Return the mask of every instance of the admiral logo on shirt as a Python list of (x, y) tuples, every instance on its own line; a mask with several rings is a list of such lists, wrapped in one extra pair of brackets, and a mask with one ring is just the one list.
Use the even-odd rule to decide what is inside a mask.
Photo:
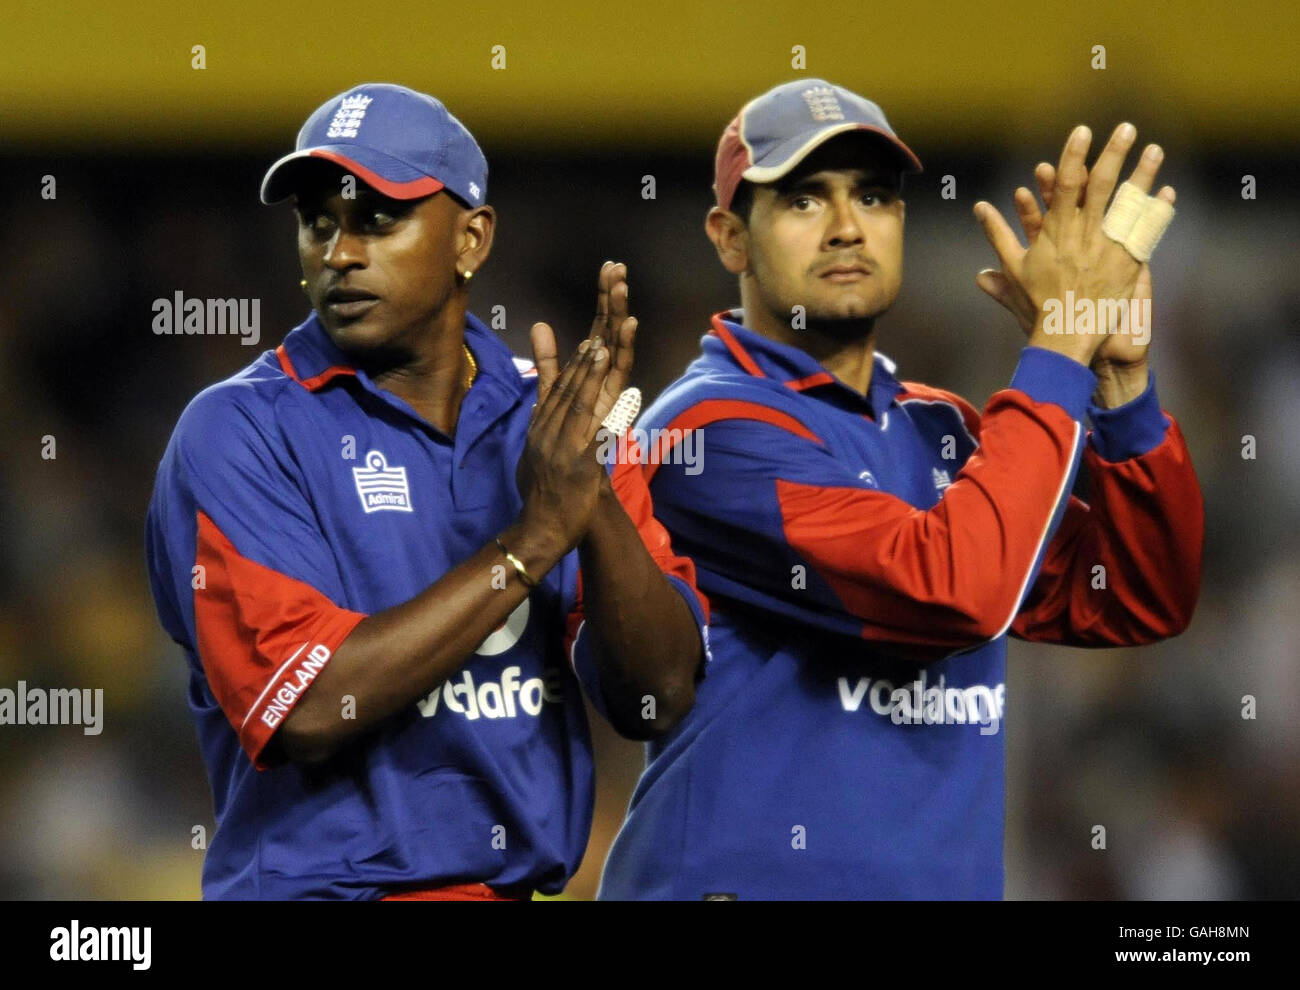
[(366, 468), (352, 468), (357, 490), (366, 514), (385, 510), (413, 512), (405, 467), (389, 466), (383, 453), (373, 449), (366, 456)]

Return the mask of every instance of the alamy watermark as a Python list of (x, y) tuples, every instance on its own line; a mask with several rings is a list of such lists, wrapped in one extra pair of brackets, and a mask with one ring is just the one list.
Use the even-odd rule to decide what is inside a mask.
[(151, 927), (139, 926), (81, 926), (79, 919), (73, 919), (68, 926), (54, 927), (50, 933), (51, 944), (49, 954), (52, 961), (114, 961), (129, 962), (136, 971), (148, 970), (151, 965)]
[(0, 725), (82, 725), (84, 735), (99, 735), (103, 728), (103, 689), (57, 688), (53, 689), (29, 688), (24, 680), (19, 680), (16, 689), (0, 688)]
[(1044, 302), (1043, 331), (1048, 334), (1130, 334), (1134, 343), (1140, 346), (1149, 345), (1151, 333), (1151, 299), (1107, 299), (1075, 298), (1073, 290), (1067, 290), (1064, 300), (1051, 298)]
[(685, 466), (685, 475), (699, 475), (703, 469), (703, 431), (698, 429), (647, 429), (636, 427), (618, 435), (603, 427), (598, 433), (597, 458), (601, 464), (616, 464), (657, 465), (672, 464)]
[(153, 315), (152, 328), (155, 335), (239, 335), (244, 346), (256, 346), (260, 339), (260, 299), (234, 298), (186, 298), (181, 290), (177, 290), (171, 298), (156, 298), (152, 304)]

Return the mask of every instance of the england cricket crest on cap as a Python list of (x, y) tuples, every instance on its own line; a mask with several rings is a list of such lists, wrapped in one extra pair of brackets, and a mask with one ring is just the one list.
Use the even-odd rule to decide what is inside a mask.
[(337, 112), (331, 121), (326, 135), (330, 138), (355, 138), (372, 98), (364, 95), (353, 95), (343, 99)]
[(807, 104), (814, 120), (820, 122), (846, 119), (834, 90), (827, 86), (815, 86), (803, 91), (801, 95)]
[(366, 466), (352, 469), (358, 494), (366, 513), (385, 510), (413, 512), (405, 467), (390, 466), (382, 452), (373, 449), (365, 457)]

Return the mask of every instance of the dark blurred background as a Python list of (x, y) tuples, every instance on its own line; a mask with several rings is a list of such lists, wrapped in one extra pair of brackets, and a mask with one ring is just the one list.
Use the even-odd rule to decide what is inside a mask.
[[(195, 898), (203, 851), (191, 848), (193, 827), (213, 828), (210, 793), (186, 704), (185, 662), (156, 621), (144, 567), (143, 519), (158, 459), (181, 409), (199, 389), (240, 369), (306, 317), (290, 208), (258, 205), (259, 178), (320, 101), (360, 81), (395, 81), (439, 95), (479, 138), (491, 165), (489, 200), (500, 213), (495, 250), (472, 291), (478, 315), (505, 306), (507, 342), (527, 356), (527, 326), (545, 318), (573, 345), (586, 332), (601, 260), (626, 260), (640, 329), (635, 380), (650, 399), (692, 359), (711, 313), (739, 302), (703, 233), (716, 135), (746, 99), (792, 77), (821, 76), (875, 98), (927, 167), (907, 188), (907, 256), (902, 297), (879, 325), (879, 346), (907, 378), (953, 389), (980, 405), (1009, 379), (1022, 340), (1014, 324), (972, 281), (994, 258), (969, 210), (982, 197), (1011, 213), (1011, 194), (1081, 121), (1103, 135), (1124, 118), (1167, 150), (1161, 180), (1178, 188), (1178, 217), (1154, 261), (1154, 360), (1163, 405), (1181, 420), (1206, 495), (1207, 537), (1202, 595), (1192, 627), (1177, 640), (1138, 650), (1082, 651), (1011, 643), (1008, 700), (1007, 897), (1012, 898), (1295, 898), (1300, 891), (1300, 569), (1295, 509), (1300, 482), (1300, 292), (1297, 275), (1300, 14), (1280, 4), (1134, 6), (1109, 0), (1059, 14), (1037, 3), (957, 13), (938, 3), (890, 10), (786, 3), (731, 8), (673, 0), (628, 12), (589, 1), (564, 5), (286, 5), (269, 11), (243, 0), (209, 11), (146, 1), (131, 8), (57, 14), (38, 5), (0, 4), (8, 35), (0, 82), (0, 598), (0, 687), (103, 687), (107, 714), (101, 736), (68, 726), (0, 726), (0, 897)], [(601, 792), (586, 863), (563, 897), (589, 898), (642, 763), (642, 750), (595, 722)], [(232, 336), (155, 336), (152, 300), (185, 296), (260, 299), (261, 341), (251, 348)], [(1107, 849), (1091, 848), (1096, 824), (1107, 827)], [(43, 437), (55, 437), (57, 457), (42, 458)], [(505, 69), (493, 69), (493, 45), (504, 45)], [(956, 199), (942, 198), (943, 177), (954, 176)]]

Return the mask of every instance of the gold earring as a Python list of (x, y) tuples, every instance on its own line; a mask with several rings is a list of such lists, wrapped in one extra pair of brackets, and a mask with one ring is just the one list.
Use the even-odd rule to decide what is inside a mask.
[(473, 270), (468, 270), (460, 275), (463, 284), (468, 285), (474, 274)]
[(305, 278), (300, 281), (300, 287), (304, 292), (308, 292), (308, 282)]

